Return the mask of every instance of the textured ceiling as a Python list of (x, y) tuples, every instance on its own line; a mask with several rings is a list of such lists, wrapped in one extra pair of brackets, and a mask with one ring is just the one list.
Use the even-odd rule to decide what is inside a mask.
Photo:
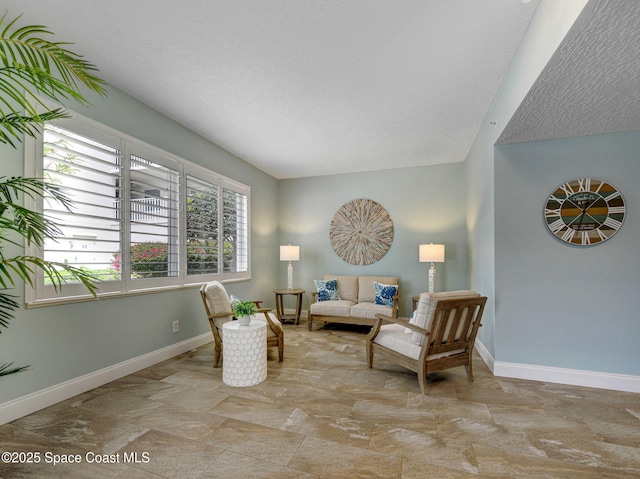
[(97, 65), (106, 81), (279, 179), (464, 161), (470, 147), (537, 4), (537, 0), (526, 3), (520, 0), (257, 0), (7, 0), (2, 3), (11, 18), (23, 12), (21, 24), (46, 24), (60, 39), (75, 42), (73, 49)]
[(636, 0), (599, 0), (590, 2), (576, 22), (531, 89), (499, 138), (497, 143), (510, 143), (562, 138), (620, 131), (640, 130), (640, 3)]

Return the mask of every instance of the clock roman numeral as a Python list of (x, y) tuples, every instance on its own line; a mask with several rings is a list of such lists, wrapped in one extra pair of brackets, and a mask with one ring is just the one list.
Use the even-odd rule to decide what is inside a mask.
[(611, 200), (618, 198), (621, 196), (619, 192), (617, 190), (610, 195), (606, 196), (605, 199), (607, 202), (611, 202)]
[(591, 178), (580, 178), (582, 179), (578, 179), (578, 191), (589, 191), (591, 187)]
[(591, 244), (589, 233), (590, 232), (584, 231), (582, 231), (581, 234), (581, 240), (583, 245), (587, 245)]
[(600, 190), (605, 183), (604, 181), (600, 181), (597, 187), (594, 191), (595, 193), (599, 193)]
[(616, 220), (610, 217), (607, 217), (604, 222), (603, 224), (615, 230), (617, 230), (621, 227), (622, 223), (622, 222)]
[(566, 226), (564, 222), (561, 218), (560, 218), (555, 221), (549, 224), (548, 226), (551, 231), (555, 234), (556, 234), (560, 231)]
[(575, 193), (575, 192), (572, 187), (569, 183), (566, 183), (560, 186), (560, 187), (565, 193), (568, 196)]
[(625, 207), (626, 206), (617, 206), (613, 207), (610, 207), (608, 208), (609, 214), (624, 214), (626, 210)]
[(571, 242), (577, 231), (571, 228), (568, 228), (563, 234), (561, 238), (563, 240), (569, 242)]
[(549, 208), (545, 209), (545, 217), (558, 217), (561, 215), (561, 211), (560, 208), (554, 209), (547, 209)]

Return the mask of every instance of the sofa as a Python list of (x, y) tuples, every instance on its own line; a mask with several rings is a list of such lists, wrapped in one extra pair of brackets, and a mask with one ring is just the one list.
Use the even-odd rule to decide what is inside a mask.
[(376, 314), (383, 314), (398, 317), (398, 278), (391, 276), (344, 276), (326, 274), (323, 280), (316, 280), (308, 315), (308, 329), (312, 331), (313, 321), (319, 321), (373, 326), (376, 321)]

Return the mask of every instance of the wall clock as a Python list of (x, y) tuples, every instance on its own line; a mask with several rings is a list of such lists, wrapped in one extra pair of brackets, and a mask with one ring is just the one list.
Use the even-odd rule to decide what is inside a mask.
[(612, 237), (620, 228), (624, 220), (626, 209), (623, 197), (615, 187), (604, 181), (593, 178), (580, 178), (562, 184), (550, 195), (545, 204), (544, 215), (546, 225), (555, 236), (566, 243), (582, 246), (598, 244)]
[(351, 264), (367, 265), (376, 262), (386, 254), (393, 240), (393, 225), (389, 214), (381, 205), (374, 201), (366, 199), (357, 199), (343, 205), (335, 214), (330, 226), (330, 242), (335, 252), (345, 261)]

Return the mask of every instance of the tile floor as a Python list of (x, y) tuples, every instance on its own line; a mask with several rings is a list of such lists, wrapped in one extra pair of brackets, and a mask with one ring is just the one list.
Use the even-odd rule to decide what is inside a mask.
[[(474, 361), (476, 381), (468, 384), (462, 367), (429, 376), (430, 395), (422, 397), (414, 374), (375, 357), (373, 370), (366, 367), (364, 333), (336, 327), (308, 332), (304, 321), (298, 326), (286, 324), (285, 362), (278, 363), (275, 349), (269, 352), (268, 379), (257, 387), (233, 388), (222, 384), (222, 369), (212, 369), (213, 345), (208, 345), (0, 427), (0, 449), (4, 451), (41, 452), (39, 464), (0, 464), (0, 477), (5, 479), (28, 478), (117, 478), (121, 479), (196, 478), (400, 478), (404, 479), (515, 478), (640, 478), (640, 395), (635, 394), (493, 377), (479, 358)], [(52, 464), (54, 460), (76, 460), (81, 462)]]

